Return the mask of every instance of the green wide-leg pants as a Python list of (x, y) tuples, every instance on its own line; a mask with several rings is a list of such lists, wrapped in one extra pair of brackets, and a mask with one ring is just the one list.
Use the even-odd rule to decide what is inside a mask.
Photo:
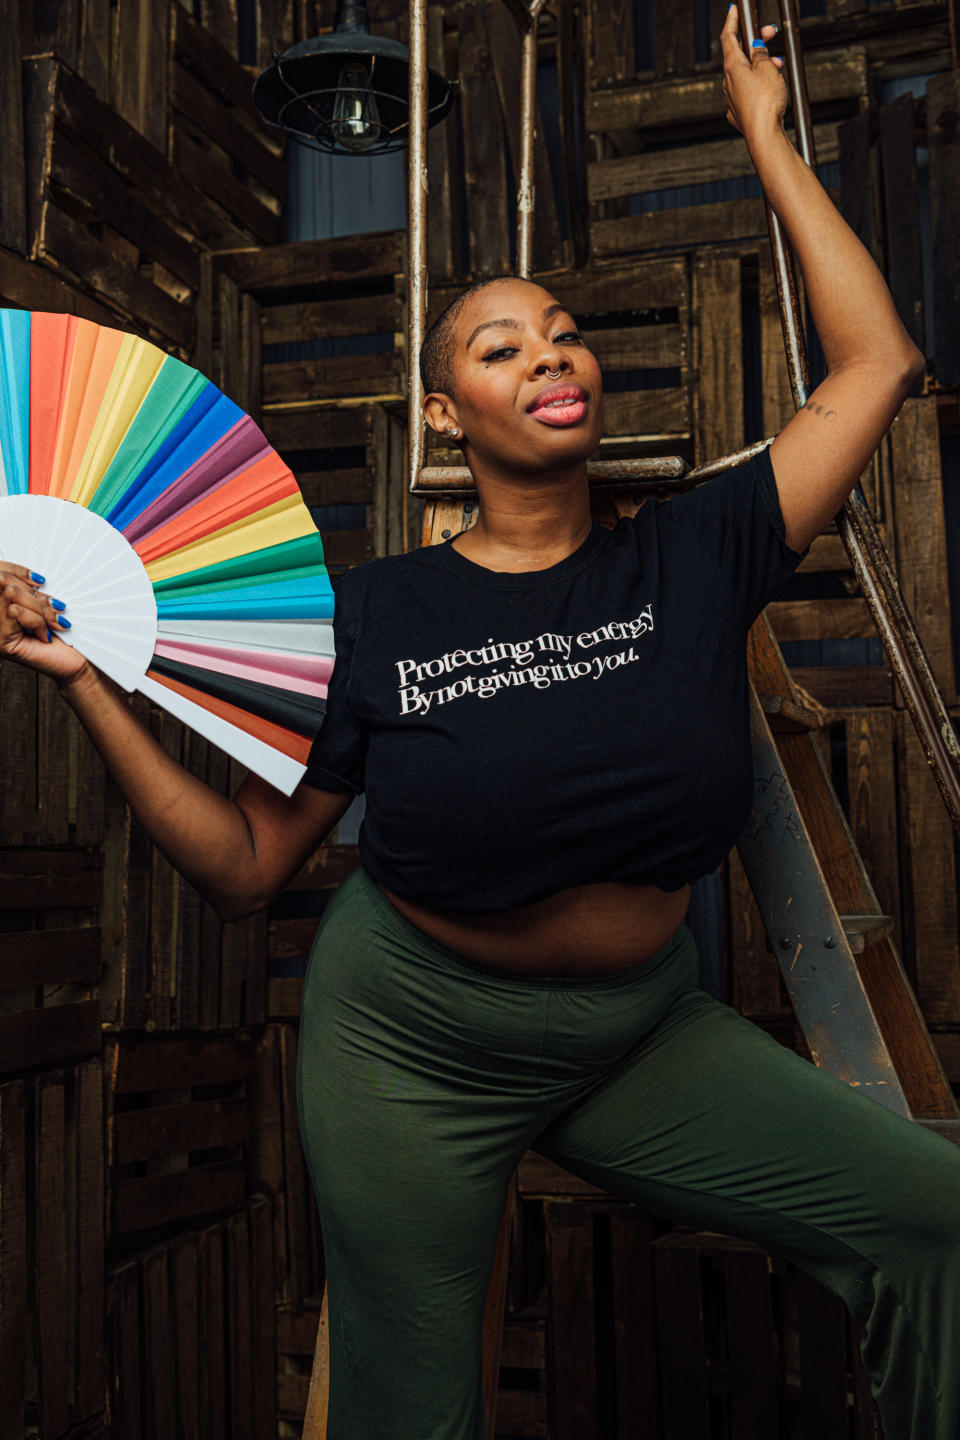
[(340, 887), (321, 921), (306, 980), (297, 1063), (301, 1132), (320, 1210), (329, 1293), (331, 1376), (327, 1440), (485, 1440), (480, 1343), (483, 1306), (506, 1188), (517, 1162), (530, 1147), (610, 1192), (688, 1225), (748, 1238), (793, 1261), (842, 1299), (864, 1326), (862, 1354), (872, 1380), (887, 1440), (956, 1440), (960, 1433), (960, 1150), (802, 1059), (697, 986), (697, 950), (685, 926), (649, 961), (612, 978), (519, 977), (472, 964), (433, 941), (402, 916), (361, 868)]

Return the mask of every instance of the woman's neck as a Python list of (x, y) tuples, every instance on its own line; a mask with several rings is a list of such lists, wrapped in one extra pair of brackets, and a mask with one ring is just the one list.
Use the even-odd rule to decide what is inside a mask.
[(458, 537), (454, 547), (468, 558), (504, 571), (541, 569), (560, 562), (580, 546), (591, 532), (592, 521), (585, 463), (566, 474), (551, 474), (549, 478), (523, 476), (506, 478), (474, 472), (480, 501), (478, 518), (475, 525)]

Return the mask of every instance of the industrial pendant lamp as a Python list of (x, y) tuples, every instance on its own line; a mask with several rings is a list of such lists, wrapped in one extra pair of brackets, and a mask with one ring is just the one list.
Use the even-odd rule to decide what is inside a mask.
[[(409, 53), (399, 42), (370, 34), (365, 0), (338, 0), (334, 29), (331, 35), (306, 40), (289, 48), (258, 76), (253, 89), (254, 100), (266, 120), (312, 147), (340, 154), (380, 154), (405, 148), (408, 136)], [(452, 105), (456, 87), (435, 71), (427, 71), (429, 126), (445, 117)]]

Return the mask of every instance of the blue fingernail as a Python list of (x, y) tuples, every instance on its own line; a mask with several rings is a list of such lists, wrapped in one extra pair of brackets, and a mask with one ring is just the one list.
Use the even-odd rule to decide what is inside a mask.
[(47, 641), (52, 643), (53, 638), (53, 634), (49, 628), (47, 630)]
[(58, 616), (58, 623), (61, 627), (66, 628), (71, 628), (71, 622), (62, 616)]
[(752, 48), (765, 48), (765, 43), (762, 38), (757, 37), (752, 43)]
[(36, 572), (29, 571), (31, 580), (37, 583), (45, 583), (45, 579), (46, 577)]
[(51, 606), (57, 611), (61, 611), (65, 610), (66, 606), (65, 602), (55, 599), (51, 597), (50, 602)]

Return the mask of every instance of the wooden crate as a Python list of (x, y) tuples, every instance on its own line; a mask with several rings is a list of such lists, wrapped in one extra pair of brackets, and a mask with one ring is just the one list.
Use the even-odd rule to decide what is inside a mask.
[(66, 847), (92, 847), (101, 840), (104, 812), (104, 773), (102, 764), (80, 723), (61, 699), (52, 680), (10, 663), (0, 668), (0, 799), (5, 846)]
[[(262, 912), (240, 922), (225, 923), (156, 850), (113, 783), (108, 784), (104, 841), (105, 891), (103, 919), (104, 973), (101, 994), (104, 1023), (118, 1029), (215, 1030), (262, 1023), (265, 1011), (266, 957), (266, 916)], [(134, 708), (171, 756), (219, 793), (234, 794), (245, 771), (220, 750), (158, 708), (137, 697)]]
[(87, 850), (7, 850), (0, 852), (0, 1024), (0, 1075), (9, 1075), (35, 1067), (56, 1064), (100, 1050), (100, 1004), (96, 992), (101, 969), (101, 931), (96, 921), (102, 893), (103, 877), (101, 856)]
[[(390, 232), (293, 243), (223, 254), (217, 258), (221, 322), (229, 336), (234, 287), (258, 305), (251, 324), (253, 353), (258, 335), (262, 346), (262, 372), (252, 384), (261, 395), (265, 427), (273, 414), (351, 399), (402, 400), (405, 394), (405, 293), (406, 231)], [(301, 352), (298, 358), (289, 358), (293, 345)]]
[(245, 1164), (251, 1129), (249, 1081), (253, 1057), (253, 1040), (245, 1031), (229, 1035), (187, 1038), (134, 1035), (111, 1036), (105, 1041), (104, 1060), (107, 1092), (108, 1158), (110, 1181), (108, 1236), (115, 1247), (132, 1236), (156, 1233), (196, 1222), (196, 1217), (226, 1210), (242, 1202), (247, 1192)]
[(201, 192), (183, 179), (150, 144), (58, 62), (46, 57), (25, 61), (29, 257), (56, 271), (93, 296), (127, 328), (138, 330), (184, 359), (194, 351), (197, 306), (210, 303), (202, 293), (202, 269), (196, 243), (203, 235), (209, 207)]
[(547, 1360), (551, 1440), (599, 1440), (600, 1434), (659, 1434), (660, 1400), (656, 1367), (652, 1239), (658, 1224), (639, 1207), (618, 1202), (557, 1200), (544, 1203), (547, 1276)]
[(234, 226), (239, 226), (260, 244), (274, 245), (282, 239), (283, 156), (284, 133), (265, 124), (253, 101), (250, 75), (208, 29), (197, 24), (180, 3), (171, 4), (168, 157), (173, 168), (196, 185)]
[(294, 1022), (272, 1022), (263, 1028), (257, 1043), (253, 1061), (251, 1100), (254, 1123), (249, 1156), (249, 1188), (270, 1195), (274, 1230), (274, 1293), (278, 1302), (298, 1304), (322, 1289), (324, 1276), (322, 1246), (317, 1209), (300, 1139), (296, 1095), (296, 1051), (299, 1027)]
[(27, 1433), (41, 1440), (56, 1440), (80, 1426), (95, 1428), (105, 1409), (102, 1338), (104, 1250), (103, 1211), (102, 1074), (97, 1058), (0, 1084), (0, 1376), (0, 1438), (19, 1440)]
[(266, 1200), (256, 1196), (229, 1217), (128, 1258), (111, 1269), (107, 1286), (107, 1347), (113, 1433), (127, 1440), (150, 1440), (178, 1436), (215, 1436), (230, 1440), (273, 1440), (276, 1430), (273, 1372), (274, 1314), (270, 1290), (271, 1254), (270, 1206)]
[(298, 1304), (278, 1304), (276, 1315), (276, 1383), (278, 1428), (281, 1437), (299, 1437), (302, 1433), (313, 1361), (321, 1318), (323, 1291), (305, 1298)]
[(515, 1437), (531, 1440), (550, 1436), (548, 1378), (548, 1342), (546, 1309), (542, 1303), (526, 1312), (506, 1316), (504, 1320), (494, 1434), (502, 1440), (511, 1440)]
[[(662, 248), (689, 248), (765, 235), (763, 200), (741, 183), (755, 173), (745, 146), (725, 122), (719, 62), (694, 68), (692, 52), (694, 25), (677, 25), (668, 5), (655, 5), (655, 39), (658, 56), (665, 45), (666, 64), (657, 66), (657, 78), (635, 86), (597, 87), (586, 97), (585, 120), (592, 159), (588, 167), (591, 253), (595, 258)], [(864, 50), (849, 47), (842, 52), (812, 53), (805, 58), (820, 163), (838, 158), (837, 118), (866, 104), (869, 74)], [(614, 8), (593, 6), (592, 21), (595, 38), (616, 24)], [(629, 197), (655, 196), (645, 214)], [(681, 83), (672, 72), (679, 68), (687, 73)], [(616, 55), (625, 54), (620, 36)]]
[[(365, 405), (267, 411), (263, 418), (263, 430), (293, 471), (322, 535), (326, 565), (334, 578), (355, 565), (385, 554), (402, 553), (416, 543), (420, 510), (407, 494), (403, 456), (403, 428), (401, 419), (381, 405)], [(331, 507), (364, 505), (364, 526), (344, 529), (331, 528)]]
[[(268, 944), (267, 1014), (273, 1020), (299, 1017), (303, 979), (290, 973), (293, 966), (304, 971), (318, 925), (318, 914), (294, 916), (272, 913), (269, 920)], [(301, 896), (311, 893), (330, 899), (332, 893), (360, 863), (356, 845), (326, 844), (319, 848), (288, 885), (287, 892)], [(322, 913), (322, 902), (313, 908)], [(282, 911), (282, 901), (273, 911)]]
[(878, 1423), (857, 1346), (860, 1332), (840, 1301), (796, 1268), (749, 1242), (720, 1235), (677, 1231), (653, 1241), (661, 1399), (665, 1435), (715, 1437), (732, 1433), (761, 1440), (794, 1434), (874, 1440)]

